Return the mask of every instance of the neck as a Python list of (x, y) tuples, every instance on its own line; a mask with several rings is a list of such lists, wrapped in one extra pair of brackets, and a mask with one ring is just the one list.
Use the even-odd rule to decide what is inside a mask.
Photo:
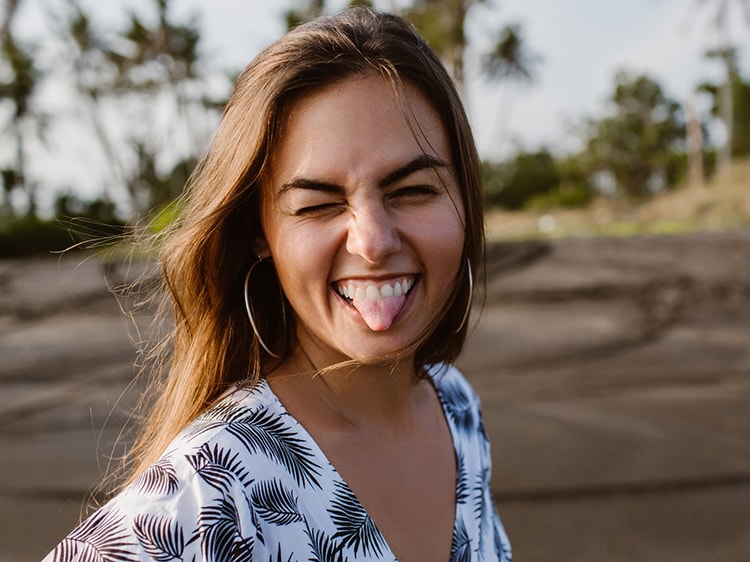
[(340, 410), (348, 418), (354, 422), (402, 425), (411, 423), (415, 396), (420, 381), (415, 375), (411, 361), (393, 365), (363, 365), (320, 373), (316, 381), (329, 396), (333, 406)]
[(335, 362), (327, 361), (314, 351), (308, 352), (302, 341), (291, 357), (269, 379), (282, 400), (291, 393), (306, 397), (307, 405), (314, 405), (318, 415), (327, 417), (334, 423), (358, 426), (376, 424), (383, 428), (389, 427), (400, 428), (411, 425), (423, 385), (413, 369), (413, 356), (409, 355), (394, 363), (356, 363), (343, 358)]

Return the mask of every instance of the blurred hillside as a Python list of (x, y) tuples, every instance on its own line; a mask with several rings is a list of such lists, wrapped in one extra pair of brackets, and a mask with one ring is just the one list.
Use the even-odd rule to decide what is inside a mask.
[(550, 208), (532, 211), (509, 211), (498, 208), (488, 210), (486, 217), (488, 239), (494, 241), (540, 238), (554, 238), (600, 236), (626, 236), (656, 234), (678, 234), (699, 231), (711, 231), (724, 230), (750, 224), (750, 158), (744, 158), (733, 163), (727, 173), (713, 178), (703, 187), (684, 187), (656, 195), (645, 201), (636, 202), (625, 199), (597, 198), (583, 208)]

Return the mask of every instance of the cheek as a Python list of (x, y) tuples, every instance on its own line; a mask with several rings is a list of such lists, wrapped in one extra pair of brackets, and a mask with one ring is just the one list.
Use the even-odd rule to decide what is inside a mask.
[(290, 301), (296, 302), (320, 291), (327, 286), (333, 255), (332, 244), (324, 232), (310, 232), (305, 228), (292, 228), (280, 229), (280, 235), (272, 248), (281, 282)]
[(457, 252), (459, 256), (462, 252), (465, 238), (463, 209), (459, 206), (455, 207), (452, 202), (447, 202), (438, 211), (423, 217), (415, 223), (422, 232), (422, 237), (439, 253), (443, 253), (446, 258), (451, 257)]
[(465, 238), (463, 222), (452, 205), (441, 213), (437, 213), (414, 222), (416, 228), (414, 232), (415, 239), (419, 239), (419, 248), (426, 267), (434, 272), (433, 282), (440, 286), (452, 286), (461, 264)]

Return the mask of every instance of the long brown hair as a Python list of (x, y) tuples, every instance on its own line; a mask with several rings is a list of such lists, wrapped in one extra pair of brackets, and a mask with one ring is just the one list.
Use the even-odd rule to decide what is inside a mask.
[[(416, 87), (432, 104), (443, 122), (452, 150), (454, 171), (466, 209), (464, 254), (454, 291), (431, 331), (417, 346), (415, 360), (418, 371), (433, 363), (453, 361), (462, 349), (467, 327), (461, 322), (470, 303), (468, 263), (478, 280), (484, 253), (480, 166), (471, 131), (458, 93), (439, 59), (410, 24), (400, 17), (354, 7), (332, 17), (322, 17), (294, 29), (259, 54), (239, 76), (210, 150), (203, 157), (184, 194), (182, 217), (167, 231), (161, 257), (167, 302), (175, 327), (160, 357), (165, 368), (152, 370), (156, 375), (148, 394), (156, 397), (150, 409), (148, 420), (131, 454), (130, 477), (135, 478), (164, 451), (170, 440), (232, 384), (244, 379), (255, 385), (271, 357), (266, 354), (253, 334), (244, 306), (243, 283), (247, 271), (257, 259), (253, 251), (254, 241), (262, 236), (259, 213), (259, 184), (274, 149), (280, 123), (291, 103), (298, 97), (356, 75), (376, 73)], [(284, 359), (294, 348), (293, 313), (286, 310), (287, 324), (281, 323), (282, 307), (288, 307), (272, 267), (258, 267), (249, 288), (249, 298), (271, 312), (258, 311), (256, 322), (266, 344)]]

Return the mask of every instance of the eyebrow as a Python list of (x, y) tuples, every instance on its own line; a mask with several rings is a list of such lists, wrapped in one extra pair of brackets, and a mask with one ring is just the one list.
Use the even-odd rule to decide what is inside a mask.
[[(390, 172), (377, 183), (380, 188), (385, 188), (401, 180), (418, 171), (429, 168), (449, 168), (448, 164), (441, 159), (435, 156), (427, 154), (423, 154)], [(274, 198), (278, 199), (285, 193), (291, 189), (298, 189), (320, 191), (340, 195), (345, 193), (345, 189), (339, 185), (327, 182), (314, 180), (300, 177), (284, 182)]]
[(448, 168), (448, 164), (441, 159), (435, 156), (427, 154), (423, 154), (386, 175), (379, 183), (380, 188), (386, 187), (418, 171), (428, 168)]

